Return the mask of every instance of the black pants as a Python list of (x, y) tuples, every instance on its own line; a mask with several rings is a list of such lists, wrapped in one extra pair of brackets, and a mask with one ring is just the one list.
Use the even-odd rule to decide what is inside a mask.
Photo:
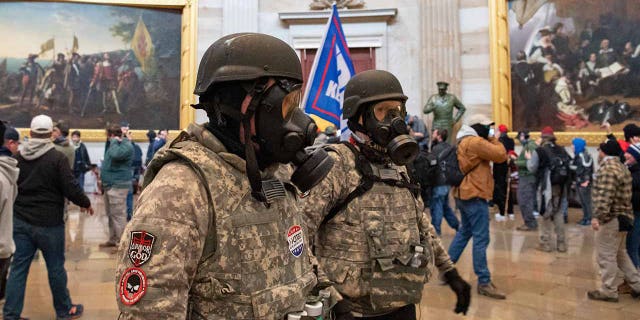
[[(506, 212), (507, 213), (513, 213), (513, 198), (512, 194), (509, 195), (508, 204), (507, 202), (508, 176), (509, 173), (508, 166), (504, 164), (494, 164), (493, 171), (494, 180), (493, 201), (498, 207), (500, 215), (504, 216)], [(507, 212), (504, 210), (507, 209)]]
[(391, 313), (380, 316), (372, 317), (366, 317), (360, 318), (355, 316), (354, 319), (371, 320), (416, 320), (416, 310), (414, 304), (410, 304), (400, 308), (395, 311)]
[(4, 299), (8, 272), (11, 260), (11, 257), (7, 258), (0, 259), (0, 300)]

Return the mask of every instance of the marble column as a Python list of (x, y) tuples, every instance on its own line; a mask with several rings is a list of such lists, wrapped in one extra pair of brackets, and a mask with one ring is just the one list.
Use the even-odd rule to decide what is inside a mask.
[(443, 81), (450, 83), (449, 91), (459, 96), (461, 92), (460, 36), (458, 16), (459, 16), (459, 0), (427, 0), (421, 2), (421, 14), (422, 20), (421, 25), (422, 57), (422, 80), (425, 94), (424, 98), (425, 102), (431, 94), (437, 92), (436, 82)]
[(224, 0), (223, 9), (223, 33), (224, 35), (241, 32), (258, 32), (258, 18), (259, 4), (258, 0)]

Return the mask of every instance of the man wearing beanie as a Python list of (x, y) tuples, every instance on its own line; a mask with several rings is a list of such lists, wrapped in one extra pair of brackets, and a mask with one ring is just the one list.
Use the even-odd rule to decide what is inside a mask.
[(632, 215), (631, 210), (632, 178), (630, 172), (619, 159), (619, 155), (622, 151), (618, 143), (614, 140), (609, 139), (605, 142), (600, 144), (599, 151), (599, 157), (600, 163), (594, 186), (594, 216), (591, 221), (592, 229), (596, 231), (595, 238), (596, 257), (602, 280), (602, 285), (600, 289), (588, 292), (588, 299), (612, 302), (618, 302), (618, 289), (616, 285), (616, 278), (618, 270), (623, 272), (625, 280), (632, 289), (632, 297), (640, 297), (640, 275), (632, 263), (626, 251), (625, 244), (626, 233), (632, 228), (631, 223)]
[(489, 243), (489, 223), (488, 200), (492, 198), (493, 184), (490, 162), (499, 163), (507, 161), (507, 153), (502, 144), (494, 137), (489, 137), (489, 131), (494, 122), (488, 117), (482, 114), (475, 114), (466, 119), (456, 137), (458, 142), (457, 156), (460, 167), (465, 176), (461, 184), (452, 191), (461, 214), (461, 224), (449, 248), (449, 255), (454, 263), (458, 261), (469, 240), (473, 237), (473, 261), (474, 271), (478, 277), (478, 294), (483, 295), (496, 299), (506, 299), (505, 294), (499, 291), (491, 281), (491, 275), (487, 265), (486, 250)]
[[(538, 250), (546, 252), (551, 252), (556, 249), (560, 252), (566, 252), (567, 248), (565, 240), (565, 232), (562, 202), (567, 196), (568, 186), (570, 182), (569, 175), (571, 159), (563, 147), (556, 144), (556, 138), (552, 128), (547, 126), (541, 132), (542, 144), (531, 155), (525, 155), (529, 160), (527, 163), (527, 167), (532, 173), (536, 174), (541, 187), (542, 197), (541, 207), (545, 208), (544, 212), (541, 212), (542, 218), (540, 237), (540, 242)], [(554, 229), (555, 224), (556, 244), (552, 246), (552, 229)]]
[(493, 192), (493, 201), (498, 207), (499, 212), (495, 214), (496, 221), (505, 221), (505, 214), (508, 213), (509, 219), (514, 220), (513, 210), (512, 197), (506, 195), (509, 190), (508, 185), (509, 181), (509, 168), (511, 160), (516, 158), (514, 140), (508, 136), (508, 129), (504, 124), (498, 125), (499, 132), (498, 139), (504, 147), (509, 157), (509, 161), (502, 163), (494, 163), (493, 168), (494, 187)]
[[(4, 141), (0, 140), (0, 170), (0, 300), (4, 299), (7, 275), (9, 268), (11, 257), (15, 250), (15, 246), (13, 238), (13, 204), (18, 192), (17, 183), (19, 172), (17, 165), (17, 160), (12, 157), (13, 155), (10, 150), (3, 145)], [(4, 122), (0, 121), (0, 139), (4, 139), (7, 129)]]
[(516, 228), (519, 231), (535, 231), (539, 227), (534, 215), (536, 197), (537, 183), (535, 174), (529, 171), (527, 167), (527, 162), (538, 147), (536, 143), (530, 139), (529, 132), (525, 130), (518, 133), (518, 139), (522, 145), (522, 150), (515, 162), (518, 169), (518, 189), (517, 193), (518, 203), (523, 218), (524, 224)]
[(0, 148), (0, 153), (6, 153), (7, 151), (11, 153), (11, 156), (16, 156), (18, 153), (20, 143), (20, 135), (18, 131), (13, 127), (7, 126), (4, 135), (4, 144)]
[(592, 185), (591, 181), (593, 176), (593, 160), (586, 150), (586, 141), (581, 138), (574, 138), (572, 141), (572, 145), (574, 153), (574, 157), (571, 169), (574, 171), (574, 178), (583, 213), (583, 219), (577, 224), (584, 226), (588, 226), (591, 222), (592, 210), (591, 191)]
[(632, 194), (631, 201), (634, 218), (634, 224), (633, 229), (628, 236), (626, 242), (627, 251), (632, 262), (636, 268), (640, 267), (640, 146), (638, 145), (631, 144), (625, 154), (626, 161), (625, 164), (627, 165), (632, 177)]
[(63, 218), (63, 210), (66, 198), (81, 207), (87, 209), (88, 214), (93, 214), (90, 201), (77, 183), (65, 155), (55, 149), (51, 139), (53, 124), (51, 118), (45, 115), (40, 115), (32, 118), (29, 142), (25, 143), (17, 158), (19, 171), (18, 181), (18, 193), (14, 204), (13, 237), (16, 249), (11, 264), (6, 289), (6, 300), (3, 309), (3, 318), (7, 320), (20, 319), (24, 304), (25, 292), (30, 265), (37, 250), (41, 251), (46, 263), (50, 289), (53, 297), (53, 303), (57, 319), (75, 319), (83, 314), (83, 306), (79, 304), (72, 304), (67, 284), (67, 274), (64, 267), (65, 255), (65, 222)]

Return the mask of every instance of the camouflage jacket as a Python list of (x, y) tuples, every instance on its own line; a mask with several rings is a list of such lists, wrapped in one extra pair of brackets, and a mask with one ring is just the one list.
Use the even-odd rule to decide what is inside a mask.
[[(346, 145), (339, 144), (328, 147), (329, 153), (336, 161), (330, 174), (302, 201), (310, 232), (317, 231), (313, 238), (315, 242), (315, 253), (322, 276), (326, 276), (339, 292), (353, 303), (354, 311), (368, 315), (384, 313), (408, 304), (419, 303), (424, 285), (429, 279), (429, 267), (434, 265), (442, 272), (450, 271), (454, 266), (435, 232), (427, 215), (423, 213), (423, 204), (409, 189), (388, 185), (382, 182), (375, 182), (372, 189), (352, 201), (325, 225), (321, 226), (322, 221), (332, 208), (344, 200), (360, 183), (361, 175), (356, 168), (356, 156)], [(424, 246), (429, 266), (414, 269), (409, 264), (415, 244)], [(389, 166), (401, 173), (406, 172), (406, 167)]]
[[(116, 276), (120, 319), (283, 319), (287, 313), (303, 310), (307, 293), (316, 285), (316, 278), (312, 266), (306, 231), (295, 193), (285, 189), (282, 196), (267, 206), (251, 197), (244, 160), (226, 151), (221, 143), (208, 131), (197, 125), (192, 125), (154, 157), (145, 176), (145, 187), (131, 221), (127, 226), (121, 242)], [(275, 168), (263, 173), (263, 178), (273, 178)]]
[(633, 218), (631, 205), (632, 189), (632, 179), (631, 174), (624, 164), (621, 163), (619, 157), (614, 157), (610, 156), (601, 161), (599, 170), (598, 170), (593, 188), (593, 195), (594, 217), (598, 219), (601, 224), (607, 223), (621, 214), (626, 215), (630, 218)]

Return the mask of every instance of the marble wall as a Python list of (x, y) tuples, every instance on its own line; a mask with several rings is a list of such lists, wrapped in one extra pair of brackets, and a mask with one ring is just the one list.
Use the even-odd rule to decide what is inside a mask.
[[(487, 0), (400, 0), (396, 1), (374, 0), (367, 0), (365, 9), (376, 9), (397, 8), (397, 16), (388, 21), (385, 39), (386, 53), (383, 58), (377, 57), (377, 68), (387, 70), (395, 74), (400, 80), (409, 99), (407, 105), (410, 114), (420, 114), (423, 105), (428, 97), (436, 91), (434, 79), (443, 77), (452, 84), (451, 91), (457, 94), (468, 108), (469, 112), (491, 112), (491, 98), (489, 66), (489, 14)], [(269, 34), (290, 42), (290, 26), (279, 18), (280, 12), (308, 12), (309, 0), (207, 0), (199, 1), (198, 24), (198, 61), (211, 43), (226, 33), (246, 31), (255, 31)], [(440, 54), (447, 59), (434, 59), (432, 46), (439, 46)], [(199, 122), (206, 122), (206, 116), (199, 111), (195, 119)], [(433, 26), (436, 16), (441, 22)], [(450, 19), (442, 18), (443, 15), (452, 17)]]

